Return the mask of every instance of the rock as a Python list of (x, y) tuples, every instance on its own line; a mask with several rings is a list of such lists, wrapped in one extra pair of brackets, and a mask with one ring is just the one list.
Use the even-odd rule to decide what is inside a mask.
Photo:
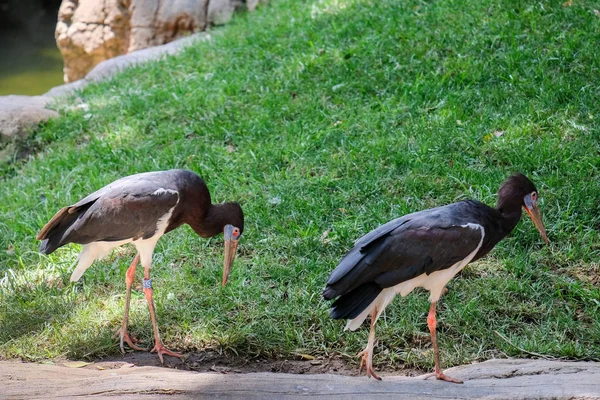
[(227, 23), (232, 17), (235, 10), (235, 5), (233, 1), (229, 0), (210, 0), (208, 7), (208, 19), (212, 24), (217, 25), (222, 25)]
[(50, 119), (58, 116), (58, 112), (45, 108), (52, 99), (44, 96), (30, 96), (10, 95), (8, 96), (0, 96), (0, 142), (4, 142), (27, 137), (30, 131), (34, 129), (41, 123)]
[(55, 36), (64, 60), (64, 82), (71, 82), (82, 78), (98, 64), (107, 59), (142, 49), (167, 43), (195, 32), (204, 31), (209, 24), (217, 25), (227, 23), (236, 9), (254, 10), (261, 0), (63, 0), (59, 10)]
[(31, 131), (35, 130), (41, 123), (58, 116), (58, 112), (45, 108), (52, 99), (44, 96), (30, 96), (10, 95), (8, 96), (0, 96), (0, 162), (4, 162), (23, 157), (28, 153), (28, 149), (20, 144), (21, 140), (27, 138)]
[(253, 11), (258, 7), (259, 3), (266, 3), (267, 0), (246, 0), (246, 7), (248, 11)]
[(126, 53), (129, 46), (130, 26), (130, 14), (127, 0), (63, 0), (59, 10), (55, 36), (57, 45), (63, 56), (64, 62), (64, 80), (68, 82), (83, 78), (95, 65), (104, 60)]
[(63, 97), (68, 96), (72, 94), (77, 90), (82, 89), (90, 83), (86, 79), (82, 79), (73, 82), (54, 87), (44, 94), (44, 96), (53, 97)]
[(164, 398), (175, 399), (202, 398), (258, 400), (267, 399), (334, 399), (359, 400), (370, 399), (419, 400), (483, 398), (488, 399), (600, 399), (600, 363), (590, 362), (571, 362), (536, 360), (492, 360), (477, 364), (472, 364), (451, 369), (449, 375), (466, 381), (462, 385), (418, 377), (393, 376), (385, 378), (380, 382), (364, 377), (352, 377), (327, 374), (319, 375), (303, 375), (268, 373), (230, 374), (216, 373), (202, 373), (157, 367), (138, 367), (107, 369), (97, 369), (93, 365), (71, 370), (58, 365), (29, 364), (17, 362), (0, 361), (0, 378), (3, 382), (2, 397), (9, 399), (38, 398), (77, 398), (112, 399), (116, 397), (131, 399)]
[(209, 0), (132, 0), (131, 7), (131, 33), (129, 45), (127, 51), (130, 52), (167, 43), (191, 33), (205, 30), (207, 25), (206, 18), (206, 11)]
[(126, 67), (145, 62), (159, 59), (168, 55), (172, 55), (177, 53), (194, 42), (200, 40), (210, 40), (210, 35), (206, 33), (199, 33), (167, 44), (136, 51), (102, 62), (95, 67), (87, 74), (85, 79), (89, 81), (96, 81), (101, 79), (105, 79), (126, 68)]

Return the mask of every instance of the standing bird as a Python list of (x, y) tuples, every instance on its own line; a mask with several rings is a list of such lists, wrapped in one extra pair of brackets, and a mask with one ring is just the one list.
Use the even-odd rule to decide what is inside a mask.
[(533, 183), (523, 174), (518, 173), (509, 177), (499, 189), (497, 207), (493, 208), (474, 200), (467, 200), (406, 215), (382, 225), (359, 239), (331, 274), (323, 293), (325, 300), (338, 298), (332, 305), (330, 316), (335, 319), (349, 319), (345, 329), (356, 330), (370, 313), (371, 327), (367, 346), (359, 355), (361, 359), (360, 370), (365, 365), (368, 376), (380, 380), (373, 369), (372, 360), (376, 322), (380, 315), (397, 294), (404, 297), (417, 287), (422, 287), (429, 291), (431, 304), (427, 320), (434, 348), (435, 366), (435, 378), (459, 384), (463, 381), (446, 376), (440, 369), (439, 352), (436, 337), (436, 305), (446, 284), (469, 263), (482, 257), (515, 228), (522, 214), (522, 205), (547, 244), (548, 240), (537, 203), (539, 193)]
[(124, 341), (134, 350), (146, 350), (134, 345), (138, 340), (128, 334), (127, 327), (131, 290), (137, 265), (140, 260), (144, 268), (143, 291), (148, 304), (154, 332), (155, 345), (151, 352), (157, 352), (162, 364), (163, 354), (183, 358), (182, 354), (168, 350), (162, 343), (158, 329), (153, 300), (153, 291), (150, 273), (153, 252), (159, 238), (164, 234), (184, 224), (188, 224), (200, 237), (209, 238), (223, 232), (225, 243), (224, 264), (222, 286), (226, 283), (244, 227), (244, 216), (240, 204), (234, 203), (212, 204), (209, 191), (204, 181), (195, 173), (184, 170), (170, 170), (136, 174), (122, 178), (89, 195), (75, 204), (61, 209), (42, 229), (36, 239), (41, 240), (40, 251), (45, 254), (50, 254), (58, 248), (69, 243), (83, 244), (77, 266), (71, 276), (70, 281), (77, 281), (93, 262), (109, 254), (111, 250), (130, 242), (137, 248), (137, 253), (126, 273), (126, 302), (122, 326), (117, 332), (120, 336), (120, 348), (124, 353)]

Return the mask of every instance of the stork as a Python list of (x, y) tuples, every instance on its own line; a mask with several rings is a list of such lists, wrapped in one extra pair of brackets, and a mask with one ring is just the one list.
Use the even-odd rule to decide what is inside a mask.
[(446, 375), (441, 371), (436, 332), (436, 305), (447, 283), (468, 264), (481, 258), (514, 229), (521, 217), (523, 207), (547, 244), (547, 237), (538, 206), (538, 192), (534, 184), (523, 174), (517, 173), (508, 178), (499, 189), (497, 207), (493, 208), (474, 200), (467, 200), (406, 215), (384, 224), (359, 239), (330, 275), (322, 296), (328, 300), (337, 298), (331, 307), (330, 316), (335, 319), (348, 319), (346, 329), (356, 330), (370, 314), (371, 318), (370, 330), (367, 347), (359, 354), (361, 358), (360, 369), (365, 365), (368, 376), (380, 380), (373, 369), (372, 361), (376, 321), (397, 294), (404, 297), (419, 286), (430, 292), (429, 300), (431, 304), (427, 320), (434, 350), (435, 366), (434, 374), (437, 379), (457, 383), (463, 383)]
[(137, 265), (140, 261), (144, 268), (143, 290), (148, 306), (153, 326), (155, 345), (151, 352), (157, 352), (161, 362), (164, 363), (163, 354), (183, 358), (182, 354), (167, 349), (160, 338), (153, 299), (153, 289), (150, 274), (153, 253), (158, 240), (165, 234), (184, 224), (188, 224), (200, 237), (207, 238), (223, 233), (225, 242), (225, 249), (222, 285), (226, 284), (244, 226), (244, 215), (239, 203), (212, 204), (210, 194), (206, 184), (196, 173), (184, 170), (170, 170), (136, 174), (119, 179), (100, 189), (72, 205), (62, 208), (42, 229), (36, 238), (41, 241), (40, 252), (50, 254), (60, 247), (70, 243), (83, 244), (77, 265), (71, 276), (70, 281), (78, 281), (94, 261), (107, 255), (115, 248), (131, 242), (138, 251), (126, 273), (126, 297), (123, 321), (117, 333), (120, 337), (120, 348), (124, 353), (124, 341), (134, 350), (145, 350), (136, 345), (137, 341), (127, 330), (131, 291)]

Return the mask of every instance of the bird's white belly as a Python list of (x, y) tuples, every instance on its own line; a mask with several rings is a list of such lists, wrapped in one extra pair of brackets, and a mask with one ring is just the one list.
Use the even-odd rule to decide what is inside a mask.
[(132, 242), (132, 239), (127, 240), (112, 242), (94, 242), (83, 246), (86, 250), (94, 254), (95, 259), (102, 259), (110, 254), (112, 250), (125, 244)]
[(451, 279), (466, 266), (472, 257), (469, 257), (467, 261), (463, 260), (446, 269), (437, 271), (430, 274), (422, 274), (410, 280), (401, 283), (391, 288), (384, 289), (384, 291), (392, 291), (394, 295), (398, 294), (404, 297), (418, 287), (422, 287), (430, 292), (429, 302), (433, 302), (438, 301), (441, 296), (442, 290)]
[(485, 233), (483, 226), (476, 224), (470, 223), (462, 226), (474, 229), (479, 229), (481, 232), (481, 238), (477, 247), (462, 260), (445, 269), (436, 271), (430, 274), (423, 274), (394, 286), (384, 289), (372, 303), (357, 317), (348, 321), (345, 329), (356, 330), (372, 311), (377, 307), (377, 313), (376, 320), (384, 310), (398, 294), (403, 297), (412, 292), (415, 288), (420, 287), (430, 291), (429, 301), (434, 302), (438, 301), (446, 284), (472, 260), (482, 246)]
[(104, 241), (94, 242), (84, 245), (83, 246), (77, 261), (77, 266), (70, 277), (70, 281), (74, 282), (79, 280), (83, 274), (92, 264), (95, 260), (104, 258), (115, 248), (116, 248), (132, 241), (130, 238), (126, 240), (118, 241), (110, 241), (112, 242)]

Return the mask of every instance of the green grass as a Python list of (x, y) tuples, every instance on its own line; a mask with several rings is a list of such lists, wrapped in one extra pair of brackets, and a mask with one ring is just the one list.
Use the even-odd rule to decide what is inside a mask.
[[(179, 229), (162, 238), (156, 250), (153, 273), (159, 323), (166, 345), (182, 351), (215, 348), (245, 356), (288, 357), (296, 351), (313, 354), (355, 354), (366, 345), (367, 329), (344, 333), (343, 323), (328, 319), (328, 304), (319, 297), (328, 275), (356, 238), (390, 219), (414, 211), (471, 197), (493, 205), (497, 188), (510, 173), (520, 170), (534, 180), (542, 198), (541, 207), (551, 243), (546, 247), (528, 218), (486, 258), (468, 267), (451, 284), (439, 307), (439, 338), (444, 366), (496, 357), (528, 355), (517, 348), (554, 357), (600, 360), (600, 201), (600, 84), (600, 18), (593, 12), (593, 1), (574, 1), (570, 8), (558, 1), (526, 2), (349, 0), (298, 1), (276, 0), (254, 13), (240, 16), (212, 37), (175, 57), (131, 69), (109, 81), (86, 88), (79, 96), (90, 110), (61, 105), (61, 118), (40, 129), (29, 144), (43, 150), (21, 162), (3, 165), (0, 198), (0, 357), (33, 360), (56, 357), (91, 358), (119, 352), (112, 335), (119, 325), (123, 308), (125, 271), (134, 253), (126, 247), (93, 266), (77, 284), (67, 282), (78, 250), (73, 244), (46, 256), (38, 254), (35, 236), (46, 221), (60, 208), (121, 176), (151, 170), (187, 167), (206, 179), (215, 201), (241, 201), (246, 215), (246, 228), (228, 287), (221, 288), (222, 239), (201, 240), (188, 228)], [(427, 292), (417, 291), (406, 298), (394, 301), (378, 324), (375, 364), (429, 368), (433, 363), (426, 322)], [(138, 280), (134, 293), (130, 327), (132, 333), (149, 343), (152, 329)]]

